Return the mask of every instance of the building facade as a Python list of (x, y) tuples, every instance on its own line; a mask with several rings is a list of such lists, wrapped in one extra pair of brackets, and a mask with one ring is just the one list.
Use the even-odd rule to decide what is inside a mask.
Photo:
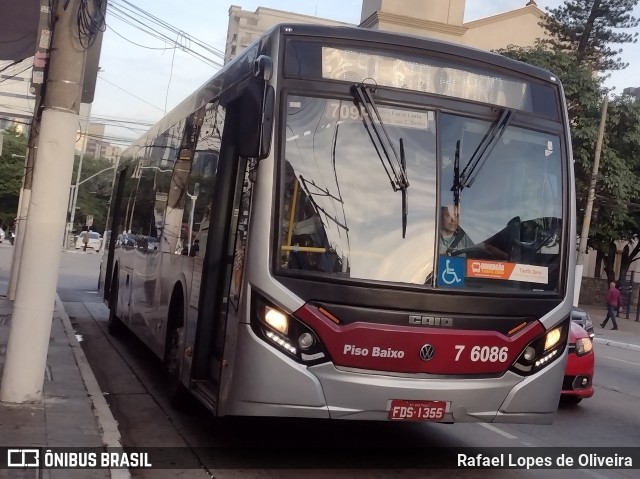
[(31, 80), (33, 57), (30, 57), (19, 63), (12, 65), (13, 61), (0, 61), (0, 131), (5, 129), (11, 126), (15, 126), (20, 132), (26, 132), (31, 121), (35, 105), (36, 97), (31, 91)]
[[(432, 0), (426, 1), (404, 0), (363, 0), (360, 27), (429, 37), (486, 50), (504, 48), (510, 45), (523, 46), (532, 46), (536, 40), (544, 36), (544, 31), (539, 24), (544, 17), (544, 13), (533, 0), (526, 2), (522, 0), (522, 7), (496, 15), (465, 23), (464, 19), (466, 0)], [(260, 7), (254, 12), (246, 11), (237, 6), (232, 6), (229, 11), (229, 22), (225, 52), (225, 63), (238, 54), (264, 32), (279, 23), (308, 23), (328, 25), (341, 25), (356, 26), (328, 19), (298, 14)]]
[(120, 156), (121, 152), (121, 148), (112, 145), (103, 139), (105, 134), (105, 125), (100, 123), (95, 123), (91, 122), (86, 127), (86, 131), (77, 130), (76, 154), (82, 154), (96, 158), (100, 158), (105, 159), (115, 164)]
[(510, 11), (465, 23), (464, 19), (466, 0), (431, 0), (427, 2), (388, 0), (363, 0), (360, 27), (423, 36), (465, 45), (484, 50), (491, 50), (504, 48), (510, 45), (523, 46), (532, 46), (536, 40), (544, 36), (544, 31), (539, 24), (544, 17), (544, 12), (539, 9), (535, 1), (522, 2), (522, 6)]
[(308, 15), (304, 15), (261, 7), (258, 7), (255, 12), (244, 11), (240, 6), (231, 6), (229, 10), (229, 19), (226, 44), (225, 49), (225, 64), (241, 52), (263, 33), (274, 26), (280, 23), (296, 23), (317, 24), (335, 26), (354, 26), (350, 24)]

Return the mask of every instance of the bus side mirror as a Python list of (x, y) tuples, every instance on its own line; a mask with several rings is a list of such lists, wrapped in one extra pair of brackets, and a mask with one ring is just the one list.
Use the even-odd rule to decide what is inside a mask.
[(264, 159), (269, 155), (273, 130), (273, 126), (275, 102), (275, 95), (274, 88), (266, 82), (270, 76), (269, 63), (264, 57), (260, 57), (253, 78), (249, 79), (247, 85), (243, 90), (240, 102), (240, 111), (238, 129), (237, 146), (239, 155), (248, 158)]

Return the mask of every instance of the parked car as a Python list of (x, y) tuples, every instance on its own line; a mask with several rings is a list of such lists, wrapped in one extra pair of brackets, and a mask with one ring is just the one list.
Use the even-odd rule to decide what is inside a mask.
[(5, 233), (3, 228), (1, 226), (0, 229), (0, 244), (4, 241), (5, 237)]
[[(101, 247), (102, 243), (102, 238), (99, 233), (90, 231), (89, 234), (89, 240), (87, 246), (87, 250), (99, 251)], [(84, 247), (83, 236), (84, 232), (81, 232), (78, 236), (75, 243), (75, 249), (81, 249)]]
[(148, 237), (147, 240), (147, 250), (152, 251), (157, 251), (159, 246), (159, 242), (157, 238), (153, 237)]
[(595, 335), (592, 321), (590, 317), (586, 311), (577, 307), (573, 307), (571, 314), (571, 319), (582, 327), (588, 333), (590, 338), (593, 338)]
[(570, 405), (576, 405), (581, 402), (583, 398), (590, 398), (594, 393), (592, 384), (594, 371), (594, 359), (593, 344), (589, 335), (577, 322), (571, 320), (569, 335), (568, 354), (561, 394), (561, 402)]

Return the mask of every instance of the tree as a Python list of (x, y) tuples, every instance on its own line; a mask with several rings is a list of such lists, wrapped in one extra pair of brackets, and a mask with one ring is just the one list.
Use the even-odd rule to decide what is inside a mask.
[[(616, 253), (616, 241), (634, 241), (640, 238), (640, 103), (628, 97), (622, 96), (613, 98), (610, 102), (596, 191), (596, 195), (588, 245), (597, 251), (597, 265), (603, 265), (610, 282), (615, 280), (614, 264)], [(575, 55), (558, 49), (549, 51), (542, 43), (530, 48), (510, 47), (499, 52), (505, 55), (552, 71), (562, 81), (567, 101), (571, 131), (576, 180), (578, 219), (581, 224), (591, 177), (594, 147), (596, 141), (600, 116), (600, 102), (605, 91), (600, 77), (593, 76), (589, 68), (580, 62)], [(624, 278), (631, 263), (640, 258), (640, 247), (623, 250), (620, 278)]]
[(0, 157), (0, 223), (5, 225), (12, 223), (16, 216), (20, 191), (21, 190), (27, 144), (27, 138), (14, 127), (7, 128), (3, 133), (3, 143), (2, 154)]
[(596, 190), (596, 197), (592, 227), (588, 244), (597, 251), (609, 281), (615, 281), (614, 264), (617, 247), (616, 241), (627, 243), (623, 248), (618, 280), (623, 280), (632, 263), (640, 258), (640, 102), (622, 96), (614, 99), (610, 105), (603, 151), (603, 163)]
[[(602, 75), (595, 74), (627, 67), (617, 56), (622, 50), (613, 49), (611, 45), (636, 42), (638, 33), (627, 33), (620, 30), (637, 26), (639, 22), (630, 13), (639, 0), (565, 0), (564, 4), (555, 9), (547, 9), (548, 13), (542, 25), (550, 37), (531, 48), (510, 47), (500, 53), (547, 69), (555, 73), (562, 81), (567, 99), (575, 165), (578, 216), (584, 211), (590, 181), (602, 99), (605, 93)], [(610, 282), (615, 279), (614, 264), (617, 249), (616, 242), (635, 242), (640, 236), (640, 104), (624, 97), (616, 97), (610, 101), (588, 245), (597, 251), (597, 272), (602, 264)], [(623, 252), (620, 278), (624, 278), (631, 263), (640, 257), (640, 247), (626, 247)]]
[(565, 0), (564, 4), (556, 8), (547, 8), (547, 16), (542, 24), (551, 38), (542, 41), (553, 50), (559, 50), (575, 54), (579, 63), (586, 63), (595, 71), (601, 72), (624, 69), (628, 65), (622, 62), (618, 55), (623, 51), (611, 47), (615, 45), (637, 42), (638, 32), (630, 33), (621, 30), (637, 27), (640, 21), (634, 17), (630, 13), (637, 4), (639, 0)]

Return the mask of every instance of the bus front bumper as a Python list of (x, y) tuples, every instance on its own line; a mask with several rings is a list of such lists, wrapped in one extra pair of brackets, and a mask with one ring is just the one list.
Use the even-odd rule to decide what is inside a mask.
[(247, 324), (239, 328), (236, 368), (223, 413), (231, 415), (308, 417), (361, 420), (388, 420), (391, 400), (434, 400), (447, 402), (446, 416), (440, 422), (479, 422), (549, 424), (553, 421), (558, 405), (566, 360), (566, 354), (535, 375), (525, 377), (509, 372), (497, 378), (430, 377), (392, 375), (382, 372), (341, 369), (329, 363), (308, 367), (296, 362), (256, 336)]

